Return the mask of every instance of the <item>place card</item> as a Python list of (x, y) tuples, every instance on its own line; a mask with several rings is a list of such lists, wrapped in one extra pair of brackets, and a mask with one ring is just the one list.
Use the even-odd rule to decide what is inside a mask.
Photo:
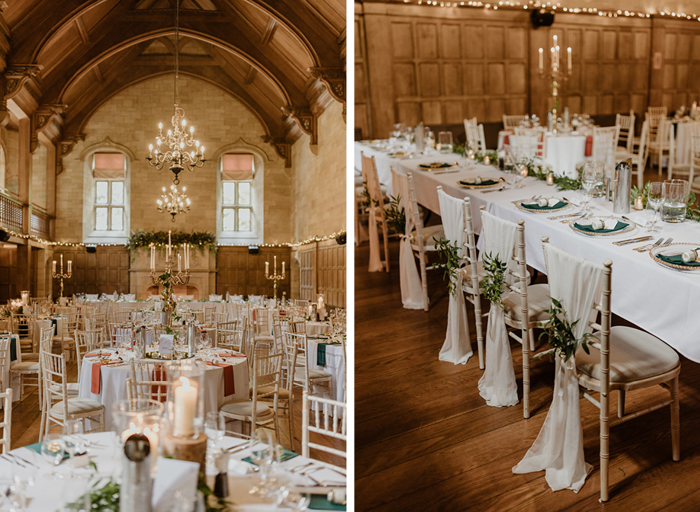
[(159, 347), (158, 351), (162, 354), (172, 354), (174, 335), (161, 334), (159, 341)]

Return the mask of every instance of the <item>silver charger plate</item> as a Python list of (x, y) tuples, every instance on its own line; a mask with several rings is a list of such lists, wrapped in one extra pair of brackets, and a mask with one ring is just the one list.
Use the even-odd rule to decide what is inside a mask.
[[(637, 225), (635, 222), (618, 219), (616, 219), (629, 225), (624, 228), (619, 230), (606, 233), (593, 233), (578, 229), (575, 225), (580, 219), (576, 219), (569, 222), (569, 226), (576, 232), (586, 236), (616, 236), (622, 234), (628, 233), (636, 229)], [(598, 216), (585, 219), (586, 223), (592, 223), (596, 220), (615, 219), (617, 218), (613, 216)]]
[(535, 209), (531, 209), (524, 206), (523, 207), (523, 203), (529, 204), (537, 202), (530, 199), (525, 199), (521, 200), (514, 201), (515, 206), (519, 209), (532, 213), (537, 214), (555, 212), (563, 210), (570, 207), (571, 203), (563, 199), (557, 199), (560, 201), (565, 203), (565, 205), (558, 208)]
[(649, 252), (650, 257), (659, 264), (665, 267), (684, 272), (700, 271), (700, 266), (693, 267), (689, 266), (672, 264), (664, 261), (658, 258), (659, 254), (670, 256), (681, 254), (686, 251), (692, 249), (696, 249), (700, 247), (700, 243), (677, 242), (679, 243), (673, 243), (666, 246), (652, 248)]

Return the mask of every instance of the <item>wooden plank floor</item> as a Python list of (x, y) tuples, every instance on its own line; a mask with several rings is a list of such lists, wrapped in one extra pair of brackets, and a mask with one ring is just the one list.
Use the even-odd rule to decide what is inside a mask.
[[(613, 428), (610, 437), (610, 463), (611, 501), (599, 504), (598, 410), (586, 400), (581, 400), (585, 458), (594, 468), (579, 494), (566, 490), (553, 493), (545, 482), (544, 472), (514, 476), (512, 470), (535, 440), (548, 411), (553, 387), (554, 365), (547, 360), (535, 360), (531, 376), (531, 419), (523, 420), (521, 404), (507, 408), (488, 407), (478, 393), (477, 383), (483, 372), (478, 368), (473, 311), (468, 307), (474, 355), (465, 366), (438, 361), (438, 354), (445, 337), (447, 310), (446, 286), (437, 272), (429, 272), (429, 289), (432, 305), (428, 313), (401, 308), (398, 267), (398, 242), (391, 242), (391, 273), (367, 273), (368, 247), (366, 243), (356, 249), (355, 269), (356, 339), (355, 368), (356, 510), (470, 510), (527, 511), (590, 510), (700, 510), (700, 435), (700, 365), (683, 358), (680, 382), (681, 418), (681, 462), (671, 460), (670, 415), (667, 407)], [(627, 394), (627, 412), (646, 405), (652, 398), (669, 395), (659, 387)], [(511, 347), (521, 397), (521, 347), (514, 342)], [(615, 392), (611, 401), (611, 412), (617, 407)], [(615, 317), (614, 324), (625, 323)]]

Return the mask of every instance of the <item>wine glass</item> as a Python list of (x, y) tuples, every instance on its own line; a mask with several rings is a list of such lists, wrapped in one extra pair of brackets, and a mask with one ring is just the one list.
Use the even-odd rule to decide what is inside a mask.
[(73, 468), (73, 460), (76, 453), (82, 453), (84, 450), (84, 443), (82, 437), (84, 429), (82, 420), (66, 420), (63, 429), (63, 445), (70, 458), (70, 464)]
[[(60, 434), (51, 433), (44, 436), (41, 448), (41, 453), (48, 463), (55, 467), (56, 467), (62, 462), (65, 452), (65, 451)], [(52, 470), (45, 475), (50, 479), (53, 478), (63, 478), (60, 474)]]
[(438, 145), (437, 149), (442, 153), (453, 153), (453, 135), (451, 131), (441, 131), (438, 135)]
[(663, 188), (663, 182), (652, 182), (649, 191), (647, 201), (647, 209), (653, 210), (653, 212), (647, 224), (647, 231), (649, 233), (658, 231), (661, 229), (655, 227), (659, 215), (659, 211), (664, 201)]
[(584, 192), (583, 199), (584, 211), (589, 211), (589, 207), (588, 202), (592, 199), (593, 193), (597, 185), (597, 165), (593, 162), (587, 162), (584, 166), (582, 175), (581, 186)]
[(268, 475), (270, 467), (275, 459), (275, 450), (274, 443), (269, 431), (259, 428), (251, 433), (249, 444), (251, 461), (258, 466), (259, 470), (260, 481), (258, 485), (251, 487), (250, 494), (258, 494), (265, 495)]
[(225, 437), (225, 419), (218, 411), (211, 411), (206, 414), (205, 418), (204, 429), (212, 450), (216, 450), (220, 441)]

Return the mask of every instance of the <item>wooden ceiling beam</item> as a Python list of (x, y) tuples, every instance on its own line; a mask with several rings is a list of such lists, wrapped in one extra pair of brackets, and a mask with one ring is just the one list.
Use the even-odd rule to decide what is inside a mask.
[[(147, 54), (145, 55), (141, 55), (134, 59), (134, 65), (145, 66), (153, 65), (155, 66), (160, 65), (169, 66), (174, 69), (174, 55), (167, 55)], [(179, 61), (180, 65), (205, 66), (216, 66), (217, 64), (210, 56), (198, 55), (179, 55)]]

